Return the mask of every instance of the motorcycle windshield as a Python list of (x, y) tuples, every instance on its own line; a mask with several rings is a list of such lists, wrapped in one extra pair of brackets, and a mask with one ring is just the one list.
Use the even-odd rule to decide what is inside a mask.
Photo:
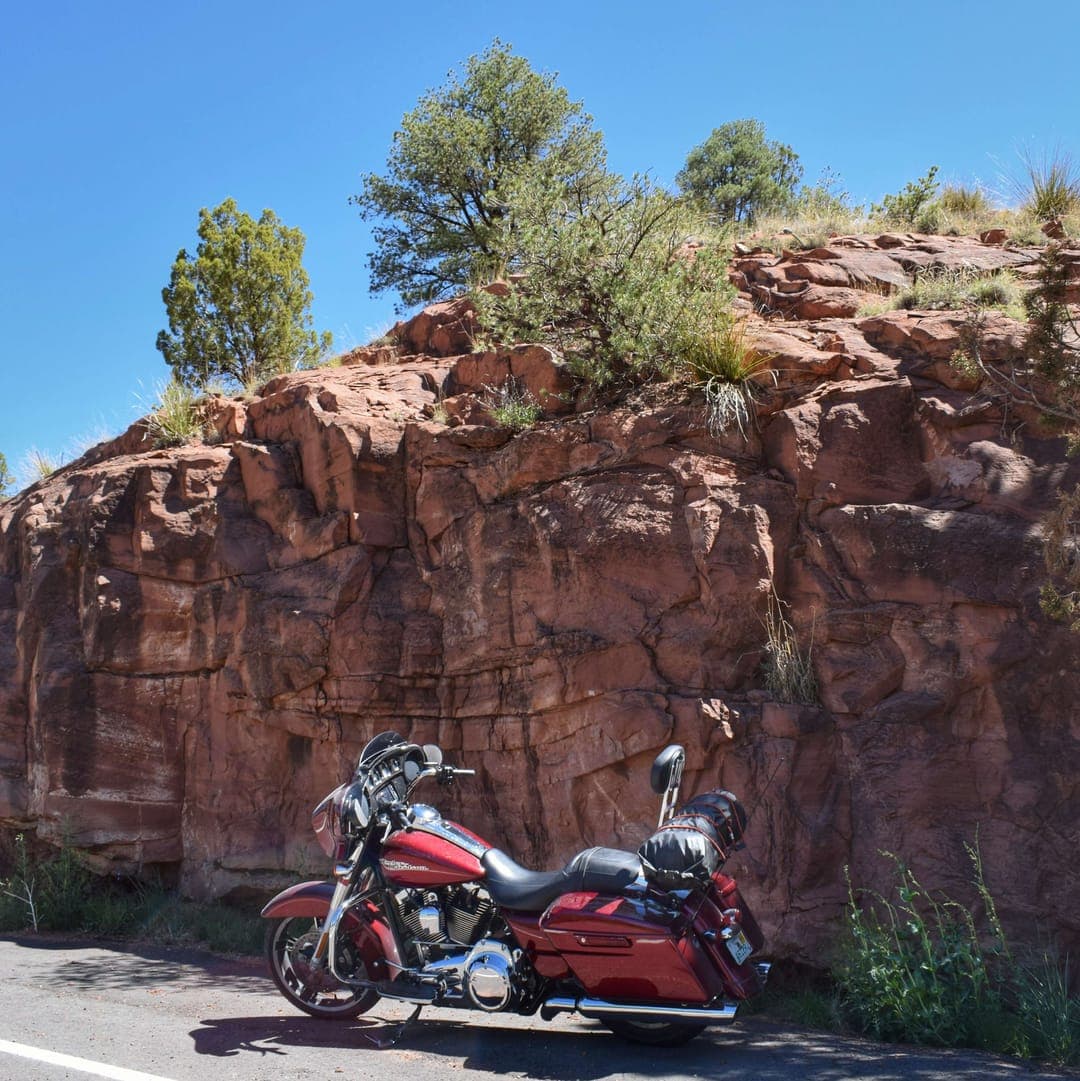
[(338, 826), (340, 821), (342, 804), (349, 785), (343, 784), (326, 796), (318, 805), (312, 813), (312, 827), (320, 847), (327, 856), (334, 857), (340, 840)]

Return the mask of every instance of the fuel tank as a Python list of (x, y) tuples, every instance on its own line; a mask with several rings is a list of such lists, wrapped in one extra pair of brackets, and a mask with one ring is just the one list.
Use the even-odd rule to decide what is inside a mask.
[(415, 805), (411, 808), (409, 825), (392, 833), (383, 844), (380, 862), (384, 877), (395, 885), (411, 887), (427, 887), (457, 884), (477, 880), (485, 877), (480, 859), (491, 846), (462, 826), (442, 818), (438, 811), (425, 805)]

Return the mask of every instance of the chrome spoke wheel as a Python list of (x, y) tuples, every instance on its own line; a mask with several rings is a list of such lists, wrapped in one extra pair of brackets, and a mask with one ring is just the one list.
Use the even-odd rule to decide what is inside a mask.
[[(268, 928), (266, 939), (266, 953), (274, 982), (285, 997), (301, 1010), (319, 1018), (351, 1018), (372, 1008), (379, 996), (374, 990), (353, 987), (338, 981), (325, 965), (315, 963), (314, 955), (321, 931), (320, 920), (305, 916), (284, 918), (273, 921)], [(367, 979), (368, 968), (350, 941), (338, 942), (336, 965), (342, 975), (357, 979)]]

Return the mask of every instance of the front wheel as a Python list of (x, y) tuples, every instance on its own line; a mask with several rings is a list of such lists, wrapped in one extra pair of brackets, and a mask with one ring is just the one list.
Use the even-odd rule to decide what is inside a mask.
[[(272, 921), (267, 929), (265, 949), (273, 980), (281, 993), (296, 1007), (317, 1018), (330, 1019), (350, 1019), (370, 1010), (379, 999), (378, 993), (369, 989), (359, 989), (342, 984), (334, 978), (327, 968), (316, 969), (311, 962), (321, 931), (321, 922), (311, 917), (287, 917)], [(352, 942), (343, 936), (338, 942), (335, 963), (339, 972), (360, 979), (369, 979), (367, 966)]]
[(603, 1022), (613, 1033), (628, 1041), (644, 1045), (675, 1047), (683, 1045), (703, 1031), (707, 1026), (699, 1023), (671, 1021), (653, 1021), (623, 1017), (607, 1017)]

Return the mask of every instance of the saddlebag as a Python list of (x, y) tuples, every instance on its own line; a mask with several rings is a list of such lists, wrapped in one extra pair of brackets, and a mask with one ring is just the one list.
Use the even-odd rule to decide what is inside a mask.
[(732, 851), (740, 846), (747, 817), (742, 805), (734, 795), (724, 790), (714, 790), (695, 797), (641, 845), (638, 851), (645, 877), (651, 882), (664, 889), (675, 890), (704, 886), (722, 866)]
[(720, 975), (697, 936), (688, 934), (687, 924), (680, 911), (643, 899), (581, 892), (566, 894), (554, 901), (540, 919), (540, 927), (589, 995), (616, 1001), (707, 1003), (725, 990)]

